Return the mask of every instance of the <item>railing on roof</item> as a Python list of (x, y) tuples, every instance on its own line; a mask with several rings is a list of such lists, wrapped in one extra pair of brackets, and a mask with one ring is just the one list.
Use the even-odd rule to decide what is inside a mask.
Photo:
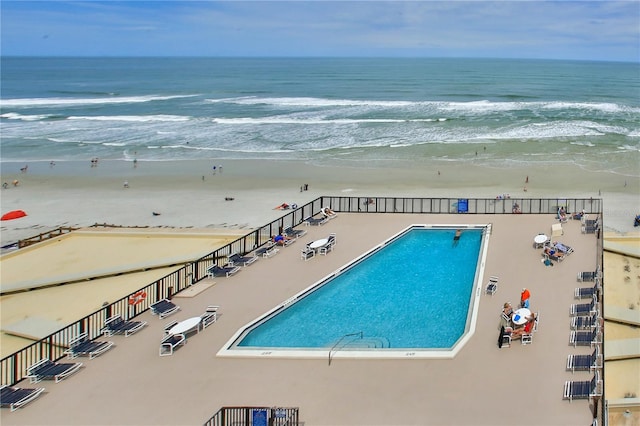
[[(150, 305), (164, 298), (168, 298), (205, 278), (208, 270), (213, 264), (224, 265), (227, 256), (235, 252), (248, 253), (267, 243), (272, 237), (288, 227), (299, 226), (307, 217), (316, 215), (325, 205), (338, 212), (377, 213), (448, 214), (452, 213), (471, 214), (512, 214), (513, 203), (518, 203), (522, 214), (555, 214), (560, 206), (570, 213), (584, 210), (588, 214), (602, 215), (602, 199), (514, 199), (429, 198), (359, 197), (336, 197), (322, 196), (296, 209), (288, 211), (281, 217), (192, 262), (160, 279), (147, 285), (83, 318), (0, 360), (0, 384), (13, 385), (25, 377), (27, 368), (45, 357), (55, 361), (62, 358), (70, 340), (80, 333), (86, 332), (91, 340), (99, 338), (105, 320), (113, 315), (119, 314), (126, 320), (136, 317), (148, 309)], [(148, 295), (142, 302), (135, 305), (128, 304), (130, 297), (141, 291)], [(602, 264), (602, 242), (599, 247), (599, 264)]]
[(250, 426), (295, 426), (299, 425), (299, 408), (281, 407), (222, 407), (214, 416), (205, 422), (203, 426), (239, 426), (243, 425)]

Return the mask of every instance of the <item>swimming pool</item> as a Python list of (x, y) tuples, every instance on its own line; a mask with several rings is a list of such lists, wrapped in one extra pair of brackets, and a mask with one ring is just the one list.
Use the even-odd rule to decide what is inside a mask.
[[(406, 356), (452, 357), (474, 328), (479, 283), (486, 254), (487, 225), (448, 226), (412, 225), (280, 305), (238, 331), (218, 354), (225, 356), (263, 356), (326, 357), (329, 351), (335, 351), (335, 356), (391, 357)], [(453, 239), (456, 229), (463, 229), (462, 238), (456, 243)]]

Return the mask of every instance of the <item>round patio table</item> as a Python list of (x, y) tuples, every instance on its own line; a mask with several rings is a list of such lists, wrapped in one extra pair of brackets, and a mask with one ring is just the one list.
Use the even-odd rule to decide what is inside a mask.
[(521, 308), (517, 310), (513, 314), (512, 318), (512, 322), (516, 325), (522, 325), (527, 323), (527, 317), (531, 316), (531, 312), (529, 309), (525, 308)]
[(536, 246), (536, 248), (541, 248), (546, 241), (548, 241), (548, 236), (544, 234), (540, 234), (535, 237), (534, 238), (534, 242)]

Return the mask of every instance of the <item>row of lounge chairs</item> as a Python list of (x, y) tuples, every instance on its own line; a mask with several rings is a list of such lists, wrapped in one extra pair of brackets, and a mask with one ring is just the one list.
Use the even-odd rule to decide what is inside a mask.
[[(593, 376), (590, 380), (566, 381), (564, 387), (563, 398), (570, 401), (577, 399), (587, 399), (602, 395), (602, 383), (599, 370), (603, 367), (604, 362), (600, 347), (602, 343), (601, 320), (598, 307), (599, 287), (598, 279), (593, 287), (575, 288), (574, 295), (576, 299), (591, 297), (591, 303), (573, 303), (570, 308), (571, 319), (569, 344), (575, 346), (589, 346), (593, 348), (593, 352), (589, 354), (568, 354), (566, 369), (572, 372), (593, 372)], [(583, 281), (584, 275), (578, 274), (578, 280)]]

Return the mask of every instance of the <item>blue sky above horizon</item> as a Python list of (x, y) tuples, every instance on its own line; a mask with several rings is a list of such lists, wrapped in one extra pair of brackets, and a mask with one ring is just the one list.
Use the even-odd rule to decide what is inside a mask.
[(640, 1), (357, 1), (141, 1), (50, 1), (1, 0), (1, 56), (198, 56), (221, 57), (463, 57), (565, 59), (640, 62)]

